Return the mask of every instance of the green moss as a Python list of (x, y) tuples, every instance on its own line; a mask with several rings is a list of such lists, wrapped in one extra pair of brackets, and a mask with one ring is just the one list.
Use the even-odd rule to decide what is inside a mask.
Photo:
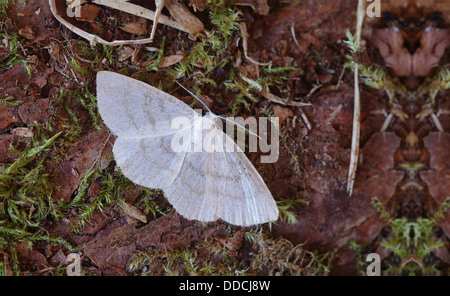
[(14, 100), (16, 99), (12, 96), (7, 96), (6, 98), (2, 99), (0, 99), (0, 104), (2, 104), (8, 106), (17, 106), (21, 104), (23, 102), (19, 100)]
[(153, 217), (155, 219), (159, 216), (165, 216), (169, 211), (168, 209), (164, 208), (160, 205), (159, 205), (156, 199), (161, 196), (164, 196), (164, 194), (161, 190), (155, 189), (151, 189), (143, 187), (144, 196), (140, 197), (142, 198), (137, 202), (135, 206), (139, 207), (142, 206), (143, 208), (143, 212), (146, 214), (151, 213)]
[(281, 238), (274, 240), (269, 238), (261, 232), (246, 236), (258, 250), (253, 258), (251, 266), (253, 270), (257, 273), (264, 270), (268, 275), (275, 276), (289, 276), (295, 275), (302, 276), (321, 276), (329, 273), (334, 256), (333, 253), (318, 254), (317, 252), (311, 252), (304, 249), (302, 244), (294, 245), (288, 240)]
[(45, 231), (40, 227), (40, 223), (49, 217), (57, 219), (62, 215), (58, 204), (52, 199), (51, 194), (53, 188), (44, 169), (44, 163), (46, 159), (46, 153), (55, 140), (62, 133), (58, 133), (40, 145), (32, 147), (30, 146), (26, 147), (14, 163), (10, 164), (0, 176), (0, 251), (8, 252), (11, 263), (13, 272), (17, 275), (19, 272), (17, 258), (14, 247), (19, 243), (25, 242), (32, 246), (36, 241), (44, 241), (54, 244), (61, 244), (69, 248), (72, 246), (59, 237), (49, 237)]
[(85, 86), (83, 90), (83, 91), (78, 93), (77, 96), (82, 106), (88, 111), (91, 118), (92, 122), (93, 125), (96, 130), (99, 130), (104, 126), (97, 108), (97, 97), (92, 94), (87, 86)]
[(6, 20), (7, 16), (7, 10), (9, 6), (15, 3), (15, 0), (3, 0), (1, 1), (0, 2), (0, 29), (2, 26), (4, 21)]
[[(63, 121), (64, 135), (59, 142), (65, 147), (70, 147), (78, 143), (80, 136), (91, 126), (82, 124), (82, 109), (88, 110), (89, 118), (89, 122), (95, 130), (101, 130), (104, 126), (97, 108), (97, 98), (92, 94), (87, 85), (84, 86), (84, 87), (72, 90), (60, 88), (59, 96), (53, 101), (49, 118), (46, 123), (46, 129), (52, 129), (52, 125), (59, 121)], [(60, 109), (64, 109), (68, 116), (61, 116)]]
[(380, 68), (364, 65), (363, 63), (359, 63), (355, 62), (356, 57), (360, 50), (355, 38), (348, 30), (347, 33), (347, 40), (343, 41), (349, 46), (351, 53), (350, 55), (346, 55), (348, 61), (343, 67), (349, 68), (353, 68), (358, 67), (359, 73), (362, 80), (365, 84), (373, 88), (377, 89), (384, 90), (388, 96), (391, 104), (395, 101), (395, 94), (398, 93), (404, 94), (407, 92), (405, 87), (399, 82), (398, 78), (392, 77), (388, 75), (385, 71)]
[(437, 94), (442, 90), (450, 89), (450, 68), (444, 68), (437, 74), (433, 77), (426, 78), (424, 82), (420, 87), (418, 91), (419, 94), (428, 94), (428, 97), (431, 103), (434, 104)]
[(277, 205), (280, 215), (280, 220), (288, 224), (289, 225), (293, 225), (297, 223), (297, 215), (296, 215), (294, 210), (299, 206), (308, 204), (309, 203), (305, 200), (301, 199), (292, 199), (287, 198), (277, 201)]
[[(173, 251), (160, 253), (147, 251), (138, 253), (136, 257), (130, 265), (130, 270), (135, 270), (143, 266), (148, 266), (142, 269), (142, 274), (146, 275), (148, 270), (148, 275), (166, 275), (170, 276), (187, 275), (193, 276), (200, 275), (200, 272), (197, 258), (191, 250), (183, 248)], [(150, 272), (149, 267), (153, 268)]]
[[(31, 70), (28, 64), (29, 62), (20, 55), (20, 47), (17, 33), (5, 34), (7, 33), (0, 33), (0, 39), (6, 40), (8, 44), (9, 48), (9, 53), (7, 57), (0, 62), (0, 68), (5, 70), (16, 65), (22, 65), (27, 73), (31, 78)], [(0, 42), (0, 47), (4, 47), (6, 45), (2, 42)]]
[(89, 75), (89, 72), (85, 69), (81, 67), (77, 60), (73, 57), (71, 57), (71, 61), (72, 65), (76, 71), (80, 72), (81, 73), (87, 75)]
[[(413, 220), (405, 218), (391, 218), (381, 203), (374, 199), (374, 205), (381, 214), (381, 217), (389, 222), (389, 228), (391, 232), (390, 236), (381, 242), (381, 246), (390, 251), (402, 261), (412, 256), (421, 260), (430, 255), (432, 251), (444, 246), (443, 242), (435, 236), (433, 230), (436, 225), (436, 221), (442, 218), (443, 214), (450, 206), (450, 202), (446, 202), (441, 205), (441, 208), (433, 218), (418, 218)], [(392, 264), (388, 268), (387, 272), (393, 274), (411, 274), (409, 275), (419, 274), (417, 270), (421, 270), (420, 274), (431, 274), (436, 271), (432, 266), (425, 266), (418, 268), (418, 265), (413, 262), (402, 267)]]
[[(89, 224), (93, 214), (97, 211), (104, 211), (105, 207), (109, 207), (123, 202), (124, 193), (135, 185), (121, 174), (120, 170), (110, 172), (110, 169), (98, 170), (95, 168), (91, 168), (82, 178), (76, 194), (75, 196), (69, 204), (64, 207), (69, 208), (74, 208), (78, 209), (78, 214), (72, 227), (73, 231), (80, 231)], [(87, 194), (89, 186), (95, 181), (100, 184), (100, 191), (95, 196), (88, 196)]]

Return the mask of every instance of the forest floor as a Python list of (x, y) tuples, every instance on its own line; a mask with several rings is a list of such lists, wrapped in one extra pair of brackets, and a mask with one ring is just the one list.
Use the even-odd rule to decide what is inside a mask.
[[(192, 40), (187, 34), (160, 24), (157, 28), (154, 42), (150, 44), (116, 46), (92, 45), (61, 25), (53, 16), (47, 1), (6, 1), (0, 33), (0, 130), (0, 212), (0, 273), (20, 275), (65, 275), (69, 253), (80, 253), (83, 275), (187, 275), (356, 275), (365, 273), (365, 255), (375, 252), (381, 254), (385, 270), (410, 258), (393, 252), (393, 246), (403, 246), (404, 241), (396, 235), (392, 222), (412, 226), (395, 213), (393, 202), (406, 173), (399, 168), (396, 156), (404, 138), (395, 128), (379, 132), (387, 116), (374, 110), (385, 110), (389, 99), (386, 92), (361, 84), (361, 156), (353, 195), (349, 196), (346, 187), (351, 144), (353, 109), (353, 70), (346, 67), (348, 51), (346, 29), (354, 32), (356, 17), (356, 1), (293, 1), (289, 4), (278, 1), (269, 1), (270, 12), (265, 11), (264, 1), (234, 1), (242, 5), (224, 4), (220, 1), (192, 1), (185, 4), (212, 34)], [(278, 116), (280, 120), (280, 157), (274, 164), (259, 163), (259, 153), (247, 153), (278, 203), (280, 218), (277, 222), (253, 227), (236, 227), (221, 221), (206, 223), (186, 220), (172, 208), (161, 191), (137, 186), (123, 176), (116, 166), (112, 152), (115, 137), (103, 123), (96, 107), (96, 73), (103, 70), (114, 71), (143, 81), (159, 88), (192, 105), (194, 98), (174, 83), (175, 79), (204, 99), (215, 114), (246, 117)], [(103, 6), (95, 19), (75, 22), (78, 26), (107, 40), (147, 38), (153, 23)], [(444, 213), (446, 203), (442, 199), (436, 206), (445, 222), (423, 218), (433, 223), (428, 237), (420, 236), (419, 243), (434, 247), (413, 271), (420, 273), (430, 266), (444, 274), (448, 272), (449, 244), (448, 237), (450, 216)], [(431, 153), (446, 155), (439, 148), (450, 140), (450, 135), (443, 133), (445, 139)], [(444, 108), (449, 93), (442, 90), (437, 97)], [(146, 216), (146, 223), (136, 219), (135, 211)], [(147, 1), (142, 5), (154, 10), (154, 4)], [(446, 116), (441, 121), (446, 128), (450, 123)], [(435, 190), (449, 191), (445, 184)], [(311, 104), (307, 106), (294, 106), (298, 102)], [(258, 3), (253, 8), (243, 3)]]

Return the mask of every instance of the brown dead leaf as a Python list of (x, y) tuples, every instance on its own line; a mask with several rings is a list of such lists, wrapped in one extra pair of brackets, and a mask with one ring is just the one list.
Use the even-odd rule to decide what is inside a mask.
[(288, 117), (293, 117), (294, 115), (293, 111), (291, 109), (279, 106), (280, 105), (274, 105), (272, 108), (272, 109), (277, 117), (279, 117), (279, 120), (280, 124), (284, 123)]
[(77, 9), (80, 12), (76, 14), (76, 19), (80, 21), (90, 22), (90, 23), (94, 22), (97, 16), (101, 10), (101, 7), (93, 4), (85, 4), (87, 5), (78, 6)]
[(450, 170), (449, 169), (441, 171), (427, 170), (420, 172), (420, 176), (423, 181), (428, 185), (430, 194), (436, 202), (440, 205), (450, 196)]
[(259, 14), (265, 16), (267, 16), (269, 12), (270, 8), (268, 5), (267, 0), (236, 0), (235, 2), (234, 0), (234, 4), (238, 6), (247, 6), (252, 8)]
[(430, 170), (421, 171), (420, 174), (421, 179), (428, 185), (429, 191), (434, 199), (438, 204), (442, 204), (450, 194), (450, 153), (448, 148), (450, 145), (450, 134), (439, 132), (433, 132), (423, 139), (426, 148), (430, 153)]
[(36, 32), (34, 30), (31, 26), (27, 26), (20, 28), (18, 31), (19, 35), (30, 40), (34, 40), (36, 37)]
[(19, 137), (26, 138), (32, 138), (34, 135), (33, 131), (31, 129), (23, 127), (19, 127), (11, 130), (11, 134), (15, 135)]
[(121, 62), (123, 62), (130, 58), (131, 57), (133, 57), (135, 50), (129, 46), (125, 46), (118, 51), (119, 56), (118, 60)]
[(168, 67), (173, 65), (177, 63), (183, 59), (184, 57), (184, 55), (178, 54), (177, 55), (173, 55), (165, 57), (164, 56), (158, 66), (160, 68)]
[(123, 204), (123, 209), (128, 219), (128, 217), (133, 219), (134, 220), (138, 220), (144, 223), (147, 223), (147, 219), (146, 217), (139, 209), (132, 205), (125, 202)]
[(189, 6), (191, 6), (194, 10), (195, 11), (199, 11), (201, 12), (205, 10), (206, 9), (206, 5), (205, 0), (190, 0), (189, 2)]
[(19, 117), (15, 115), (14, 108), (9, 106), (5, 106), (1, 105), (0, 112), (0, 129), (3, 129), (9, 126), (9, 125), (20, 121)]
[(412, 57), (412, 67), (411, 71), (414, 76), (423, 77), (428, 76), (433, 68), (437, 65), (444, 54), (446, 50), (450, 45), (450, 29), (432, 28), (428, 28), (423, 34), (420, 40), (421, 46)]
[(450, 169), (450, 161), (449, 163), (450, 155), (450, 151), (448, 147), (450, 146), (450, 133), (432, 132), (428, 136), (424, 138), (424, 143), (426, 148), (430, 153), (430, 167), (435, 170), (440, 171), (446, 169)]
[(148, 23), (146, 19), (142, 18), (134, 18), (134, 22), (125, 23), (121, 26), (119, 28), (124, 31), (133, 34), (140, 35), (144, 35), (148, 33), (147, 27)]
[(30, 37), (34, 41), (41, 41), (49, 39), (51, 37), (55, 37), (61, 34), (57, 22), (53, 18), (49, 5), (49, 1), (33, 0), (27, 0), (26, 2), (22, 1), (10, 1), (11, 5), (9, 8), (12, 13), (8, 13), (8, 17), (17, 28), (23, 28), (28, 27), (32, 28), (33, 34), (24, 33), (26, 38)]
[(242, 66), (240, 66), (239, 71), (239, 73), (245, 76), (254, 80), (257, 80), (259, 77), (259, 65), (253, 63), (248, 65)]
[(394, 160), (393, 156), (400, 144), (401, 139), (392, 132), (386, 132), (382, 133), (377, 133), (373, 135), (370, 139), (365, 145), (361, 152), (363, 156), (362, 159), (364, 169), (379, 170), (384, 172), (388, 171), (394, 167)]
[(22, 263), (30, 264), (31, 265), (35, 268), (48, 266), (49, 265), (45, 256), (41, 253), (35, 250), (31, 249), (31, 247), (25, 242), (23, 242), (16, 245), (15, 250), (17, 251), (17, 255), (19, 259)]
[(194, 37), (205, 30), (203, 23), (188, 10), (185, 5), (177, 1), (173, 0), (169, 0), (164, 3), (170, 13), (180, 24), (183, 27), (188, 31), (189, 31), (192, 36), (189, 36), (193, 39), (197, 39)]
[(41, 122), (45, 120), (49, 115), (50, 99), (47, 98), (43, 99), (38, 99), (34, 101), (27, 102), (21, 105), (18, 110), (18, 113), (23, 122), (29, 124), (37, 122)]
[(228, 251), (227, 250), (227, 254), (231, 256), (235, 256), (237, 255), (237, 251), (241, 248), (243, 240), (243, 236), (242, 232), (239, 231), (235, 233), (233, 237), (227, 237), (225, 238), (221, 237), (217, 237), (216, 240), (226, 247)]

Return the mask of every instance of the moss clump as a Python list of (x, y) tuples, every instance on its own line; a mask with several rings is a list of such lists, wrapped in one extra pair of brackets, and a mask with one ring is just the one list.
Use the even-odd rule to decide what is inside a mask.
[[(40, 227), (41, 222), (50, 217), (56, 219), (61, 217), (60, 207), (54, 201), (51, 196), (52, 186), (44, 169), (44, 163), (46, 159), (46, 153), (54, 141), (62, 133), (58, 133), (49, 139), (43, 141), (42, 145), (27, 146), (20, 154), (16, 161), (8, 166), (0, 175), (0, 252), (8, 255), (13, 273), (17, 275), (20, 273), (15, 246), (20, 243), (27, 243), (31, 246), (38, 241), (44, 241), (54, 244), (62, 244), (70, 249), (72, 247), (62, 239), (57, 237), (49, 237), (47, 233)], [(6, 263), (0, 269), (0, 273), (6, 274)], [(12, 149), (19, 153), (19, 152), (12, 147)]]

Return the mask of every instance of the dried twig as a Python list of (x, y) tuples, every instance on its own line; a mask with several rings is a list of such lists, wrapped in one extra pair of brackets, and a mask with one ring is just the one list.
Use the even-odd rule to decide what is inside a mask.
[(300, 107), (311, 106), (311, 104), (310, 103), (306, 103), (300, 102), (290, 101), (287, 99), (281, 98), (271, 93), (264, 91), (262, 91), (261, 94), (264, 97), (268, 100), (272, 102), (277, 103), (283, 105), (291, 106), (296, 107)]
[[(138, 5), (127, 2), (127, 0), (93, 0), (92, 3), (109, 7), (115, 9), (150, 20), (154, 21), (151, 37), (147, 38), (135, 40), (117, 40), (109, 42), (98, 36), (88, 33), (72, 24), (65, 19), (60, 15), (58, 13), (56, 9), (56, 0), (49, 0), (50, 8), (55, 18), (70, 30), (81, 37), (89, 41), (91, 44), (96, 42), (110, 46), (115, 46), (129, 44), (144, 44), (152, 42), (155, 32), (157, 22), (172, 27), (176, 29), (190, 34), (194, 36), (200, 32), (198, 31), (203, 29), (203, 24), (196, 18), (186, 10), (185, 12), (186, 18), (195, 24), (191, 26), (187, 26), (188, 21), (183, 24), (169, 17), (160, 14), (164, 5), (168, 5), (167, 0), (156, 0), (157, 8), (156, 12), (142, 7)], [(179, 12), (177, 16), (179, 19)]]
[[(137, 40), (117, 40), (110, 42), (103, 39), (98, 36), (88, 33), (72, 24), (62, 17), (58, 13), (56, 9), (56, 0), (49, 0), (50, 8), (55, 18), (61, 23), (65, 26), (71, 31), (83, 38), (87, 40), (92, 44), (99, 43), (104, 44), (110, 46), (115, 46), (127, 44), (143, 44), (152, 42), (153, 41), (149, 38)], [(115, 0), (111, 0), (111, 2), (113, 1)]]
[(294, 24), (293, 22), (290, 28), (292, 37), (297, 47), (299, 46), (299, 44), (296, 38)]
[(248, 55), (248, 41), (247, 41), (249, 36), (246, 28), (246, 24), (243, 22), (240, 23), (236, 25), (240, 30), (242, 34), (242, 39), (244, 55), (247, 60), (254, 64), (256, 64), (262, 66), (271, 66), (272, 64), (271, 62), (265, 63), (261, 63), (256, 61), (250, 57)]
[[(358, 64), (355, 63), (354, 72), (354, 111), (353, 120), (352, 139), (351, 156), (348, 175), (347, 184), (347, 191), (350, 196), (353, 192), (353, 187), (355, 179), (357, 167), (359, 153), (360, 131), (360, 100), (359, 81), (359, 77)], [(365, 11), (365, 0), (358, 0), (357, 16), (356, 35), (356, 43), (359, 49), (360, 44), (362, 27)]]
[[(156, 29), (157, 22), (166, 25), (195, 36), (204, 30), (203, 23), (190, 13), (188, 9), (182, 4), (172, 0), (156, 0), (156, 12), (142, 7), (138, 5), (126, 2), (125, 0), (93, 0), (94, 3), (112, 8), (129, 13), (130, 14), (148, 19), (154, 21), (152, 31), (152, 35)], [(175, 20), (161, 14), (161, 10), (166, 7)], [(149, 38), (152, 39), (152, 36)]]
[(169, 11), (170, 15), (175, 19), (176, 19), (181, 26), (190, 33), (189, 38), (195, 40), (201, 33), (205, 31), (203, 23), (188, 10), (184, 4), (176, 0), (167, 0), (165, 5)]
[(150, 38), (151, 39), (153, 40), (156, 30), (157, 24), (161, 14), (163, 8), (164, 8), (166, 0), (155, 0), (156, 8), (155, 14), (154, 16), (152, 29), (151, 33)]

